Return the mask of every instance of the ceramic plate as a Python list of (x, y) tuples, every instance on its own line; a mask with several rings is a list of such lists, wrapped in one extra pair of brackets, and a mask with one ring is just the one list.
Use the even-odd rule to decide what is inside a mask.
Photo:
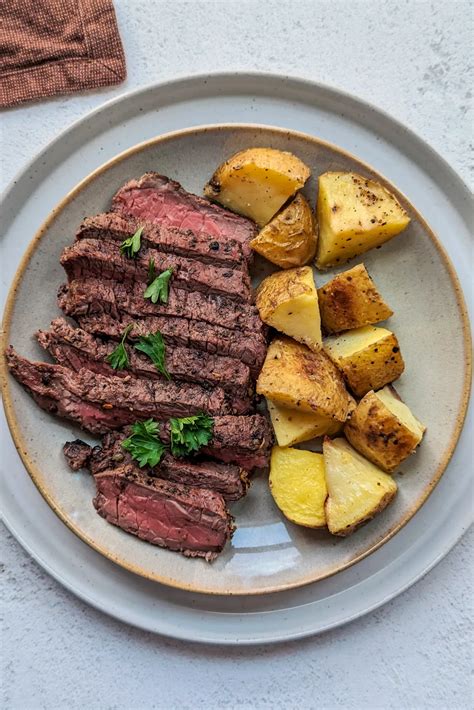
[[(133, 572), (168, 585), (196, 592), (233, 595), (275, 592), (320, 580), (348, 567), (382, 545), (416, 513), (441, 476), (454, 449), (465, 415), (469, 382), (468, 324), (457, 278), (445, 252), (422, 217), (403, 195), (397, 193), (412, 219), (405, 233), (380, 249), (364, 255), (363, 261), (395, 313), (389, 325), (397, 333), (407, 368), (397, 385), (401, 395), (429, 430), (417, 455), (406, 461), (397, 477), (400, 493), (385, 512), (349, 538), (337, 539), (325, 532), (296, 527), (281, 516), (270, 495), (265, 474), (256, 478), (247, 497), (232, 507), (238, 527), (232, 541), (212, 565), (200, 560), (191, 560), (143, 542), (110, 525), (95, 513), (91, 501), (96, 487), (88, 473), (70, 475), (62, 455), (63, 441), (82, 435), (80, 431), (40, 410), (18, 384), (7, 377), (5, 400), (11, 432), (29, 473), (48, 503), (72, 531), (105, 556)], [(205, 182), (219, 163), (238, 150), (256, 145), (291, 150), (309, 165), (313, 174), (304, 190), (311, 204), (315, 202), (317, 175), (328, 170), (350, 170), (381, 181), (396, 193), (396, 188), (359, 159), (313, 136), (272, 127), (235, 125), (200, 127), (161, 136), (126, 151), (96, 170), (61, 201), (34, 239), (16, 277), (6, 310), (5, 337), (21, 353), (36, 360), (45, 357), (31, 336), (38, 327), (46, 327), (57, 314), (56, 293), (65, 276), (58, 259), (63, 247), (72, 242), (75, 229), (85, 216), (107, 211), (114, 191), (131, 177), (153, 169), (180, 181), (189, 190), (200, 193)], [(332, 274), (316, 275), (318, 287)]]
[[(315, 83), (275, 75), (219, 74), (186, 78), (147, 87), (110, 101), (66, 130), (21, 171), (4, 196), (2, 220), (2, 293), (11, 281), (32, 236), (67, 191), (104, 162), (126, 148), (172, 130), (214, 122), (274, 124), (318, 136), (364, 158), (402, 190), (425, 217), (449, 252), (465, 289), (469, 289), (472, 203), (469, 191), (449, 165), (417, 136), (376, 108), (342, 92)], [(232, 644), (259, 644), (299, 638), (335, 627), (375, 609), (414, 583), (448, 552), (472, 522), (472, 444), (467, 423), (448, 467), (424, 505), (395, 536), (372, 554), (338, 574), (311, 584), (274, 594), (231, 596), (189, 593), (134, 575), (89, 547), (61, 522), (38, 492), (21, 461), (2, 419), (1, 499), (3, 519), (17, 539), (40, 564), (63, 585), (94, 607), (143, 629), (186, 640)]]

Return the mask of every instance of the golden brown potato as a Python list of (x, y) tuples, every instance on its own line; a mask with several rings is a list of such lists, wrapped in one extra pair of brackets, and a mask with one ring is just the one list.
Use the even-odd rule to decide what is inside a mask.
[(355, 173), (343, 172), (327, 172), (319, 177), (319, 191), (317, 205), (317, 212), (319, 227), (319, 236), (316, 263), (319, 268), (325, 268), (342, 263), (386, 242), (404, 229), (410, 221), (408, 215), (393, 194), (379, 183), (365, 178)]
[(311, 209), (306, 199), (299, 192), (288, 206), (282, 209), (259, 233), (250, 243), (253, 249), (268, 260), (284, 269), (301, 266), (309, 263), (313, 260), (316, 252), (317, 238), (317, 228)]
[(267, 224), (289, 198), (295, 194), (303, 186), (310, 175), (310, 170), (301, 160), (291, 153), (270, 148), (259, 147), (241, 151), (232, 156), (217, 168), (211, 179), (204, 189), (205, 195), (233, 211), (251, 218), (260, 226)]
[(294, 523), (305, 527), (314, 528), (324, 527), (326, 523), (325, 509), (324, 505), (327, 495), (323, 455), (303, 450), (288, 448), (274, 447), (272, 451), (270, 469), (269, 484), (271, 492), (277, 506), (288, 519)]
[(327, 438), (323, 444), (323, 450), (326, 480), (328, 495), (325, 506), (328, 529), (333, 535), (346, 536), (352, 533), (363, 523), (371, 519), (385, 508), (393, 499), (397, 491), (397, 485), (391, 476), (383, 472), (373, 464), (365, 459), (342, 438), (331, 440)]
[(414, 451), (421, 441), (425, 428), (413, 415), (408, 407), (402, 401), (393, 387), (388, 386), (378, 392), (370, 392), (365, 395), (352, 414), (350, 420), (346, 422), (344, 433), (354, 448), (379, 467), (388, 472), (394, 472), (404, 460)]
[(308, 266), (274, 273), (262, 281), (257, 291), (256, 303), (261, 319), (279, 331), (288, 335), (305, 344), (313, 350), (321, 349), (322, 341), (317, 291), (315, 286), (312, 268)]
[(404, 370), (404, 364), (396, 336), (390, 331), (386, 329), (372, 326), (365, 326), (360, 328), (346, 332), (337, 336), (330, 336), (324, 340), (324, 349), (341, 370), (347, 383), (356, 396), (362, 397), (369, 391), (378, 389), (398, 378)]
[(337, 333), (382, 321), (393, 315), (393, 311), (384, 301), (363, 264), (359, 264), (351, 269), (339, 274), (323, 286), (318, 289), (318, 297), (322, 323), (324, 330), (328, 333)]
[(323, 351), (313, 352), (304, 345), (285, 337), (277, 337), (271, 344), (257, 382), (257, 392), (276, 403), (297, 410), (322, 414), (335, 421), (344, 422), (356, 404), (345, 388), (343, 379), (338, 369)]
[(291, 446), (297, 443), (307, 441), (319, 436), (334, 434), (341, 430), (343, 424), (335, 421), (324, 415), (311, 412), (305, 412), (295, 409), (290, 409), (270, 400), (267, 400), (267, 405), (278, 445), (284, 447)]

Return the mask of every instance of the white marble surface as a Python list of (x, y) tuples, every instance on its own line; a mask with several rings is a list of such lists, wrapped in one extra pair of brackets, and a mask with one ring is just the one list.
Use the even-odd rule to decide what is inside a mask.
[[(472, 705), (472, 530), (429, 575), (397, 599), (366, 618), (318, 638), (281, 646), (241, 650), (209, 648), (169, 641), (127, 627), (87, 607), (49, 578), (5, 531), (2, 540), (2, 582), (1, 707), (10, 710), (141, 709), (293, 708), (344, 709), (428, 708), (462, 710)], [(468, 74), (473, 5), (465, 1), (317, 0), (190, 0), (115, 0), (128, 66), (128, 81), (119, 88), (42, 102), (1, 114), (1, 188), (20, 167), (63, 128), (111, 96), (146, 83), (203, 71), (249, 69), (276, 71), (329, 83), (375, 103), (416, 130), (469, 181), (469, 145), (472, 123), (471, 82)]]

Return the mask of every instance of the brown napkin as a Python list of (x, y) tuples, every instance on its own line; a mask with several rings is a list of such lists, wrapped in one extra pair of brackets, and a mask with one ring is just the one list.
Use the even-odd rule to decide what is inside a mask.
[(112, 0), (0, 0), (0, 107), (6, 107), (34, 99), (120, 83), (125, 79), (126, 73), (124, 54), (117, 26)]

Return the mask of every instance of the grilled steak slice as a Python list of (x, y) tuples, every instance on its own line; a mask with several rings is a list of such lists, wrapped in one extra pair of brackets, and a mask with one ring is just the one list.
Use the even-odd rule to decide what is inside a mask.
[(182, 230), (189, 229), (196, 234), (206, 234), (224, 241), (235, 240), (241, 243), (246, 258), (251, 259), (250, 241), (255, 235), (258, 229), (253, 222), (212, 203), (206, 199), (185, 191), (179, 183), (157, 173), (149, 172), (137, 180), (130, 180), (113, 196), (111, 211), (169, 227), (175, 227)]
[[(256, 414), (245, 416), (219, 416), (214, 418), (213, 438), (207, 447), (203, 447), (199, 452), (222, 461), (236, 463), (249, 472), (255, 468), (263, 468), (268, 465), (271, 448), (273, 441), (273, 433), (269, 422), (263, 415)], [(169, 424), (164, 424), (161, 428), (160, 437), (165, 442), (169, 442)]]
[(136, 258), (132, 259), (120, 254), (118, 246), (112, 242), (90, 239), (83, 239), (64, 249), (59, 260), (67, 273), (69, 280), (90, 277), (115, 280), (120, 282), (131, 280), (141, 282), (145, 290), (149, 275), (149, 264), (152, 259), (158, 274), (167, 269), (173, 269), (172, 285), (187, 290), (218, 294), (248, 303), (252, 302), (252, 292), (248, 272), (242, 270), (203, 263), (197, 260), (159, 252), (145, 247), (141, 248)]
[(135, 233), (142, 226), (141, 243), (160, 252), (173, 254), (191, 258), (196, 258), (205, 263), (217, 264), (232, 268), (236, 267), (243, 268), (245, 263), (242, 246), (240, 242), (234, 239), (219, 241), (216, 237), (203, 233), (196, 233), (189, 229), (183, 230), (158, 224), (147, 223), (112, 212), (86, 218), (80, 226), (76, 234), (76, 239), (95, 239), (108, 240), (121, 243)]
[(97, 494), (93, 501), (94, 506), (99, 514), (109, 522), (146, 541), (156, 545), (180, 552), (189, 557), (203, 557), (209, 561), (213, 560), (223, 548), (233, 533), (233, 523), (222, 496), (216, 492), (195, 488), (150, 477), (132, 467), (125, 465), (96, 475)]
[[(101, 433), (137, 420), (152, 417), (159, 419), (192, 415), (203, 411), (212, 415), (227, 413), (232, 409), (228, 396), (221, 388), (206, 389), (197, 385), (130, 378), (130, 379), (101, 375), (85, 369), (75, 372), (59, 365), (31, 362), (20, 356), (10, 347), (7, 351), (7, 359), (11, 372), (43, 408), (76, 421), (89, 431)], [(98, 417), (96, 409), (108, 415)]]
[(115, 317), (124, 313), (135, 316), (158, 315), (166, 315), (198, 320), (228, 328), (266, 334), (267, 329), (262, 322), (254, 305), (234, 301), (221, 295), (205, 295), (199, 292), (191, 292), (171, 286), (167, 304), (154, 303), (144, 298), (145, 284), (137, 282), (120, 282), (91, 278), (82, 278), (61, 286), (58, 293), (58, 303), (63, 312), (70, 316), (109, 313)]
[(128, 336), (128, 340), (136, 340), (141, 336), (145, 336), (160, 331), (165, 341), (168, 346), (180, 346), (201, 350), (207, 353), (227, 356), (243, 361), (250, 369), (253, 376), (257, 376), (263, 364), (266, 354), (266, 340), (262, 335), (245, 332), (235, 331), (215, 325), (180, 318), (160, 316), (151, 316), (140, 318), (125, 317), (115, 318), (109, 315), (76, 316), (79, 324), (83, 329), (92, 334), (109, 337), (116, 340), (121, 339), (124, 329), (133, 321), (134, 327)]
[[(39, 342), (55, 359), (59, 364), (77, 371), (84, 367), (100, 374), (122, 377), (135, 376), (163, 380), (162, 376), (148, 357), (128, 345), (124, 345), (130, 362), (127, 370), (114, 370), (105, 360), (116, 347), (116, 343), (104, 341), (91, 335), (84, 330), (72, 327), (66, 320), (59, 318), (52, 322), (49, 331), (39, 331), (36, 335)], [(242, 407), (250, 408), (250, 372), (248, 367), (236, 359), (214, 355), (191, 349), (180, 347), (166, 349), (166, 366), (173, 379), (198, 383), (211, 386), (219, 386), (232, 394), (234, 398), (244, 400)]]
[(88, 467), (92, 452), (92, 447), (79, 439), (70, 442), (66, 442), (63, 447), (63, 452), (70, 468), (74, 471)]
[[(197, 460), (177, 459), (170, 454), (165, 454), (158, 466), (154, 469), (144, 468), (143, 470), (150, 475), (199, 488), (207, 488), (221, 493), (226, 500), (232, 501), (238, 500), (246, 494), (249, 484), (247, 473), (237, 465), (201, 459)], [(91, 471), (94, 475), (124, 464), (138, 466), (129, 453), (122, 448), (121, 443), (131, 432), (130, 428), (124, 430), (111, 432), (103, 438), (102, 447), (95, 447), (90, 458), (90, 465)]]

